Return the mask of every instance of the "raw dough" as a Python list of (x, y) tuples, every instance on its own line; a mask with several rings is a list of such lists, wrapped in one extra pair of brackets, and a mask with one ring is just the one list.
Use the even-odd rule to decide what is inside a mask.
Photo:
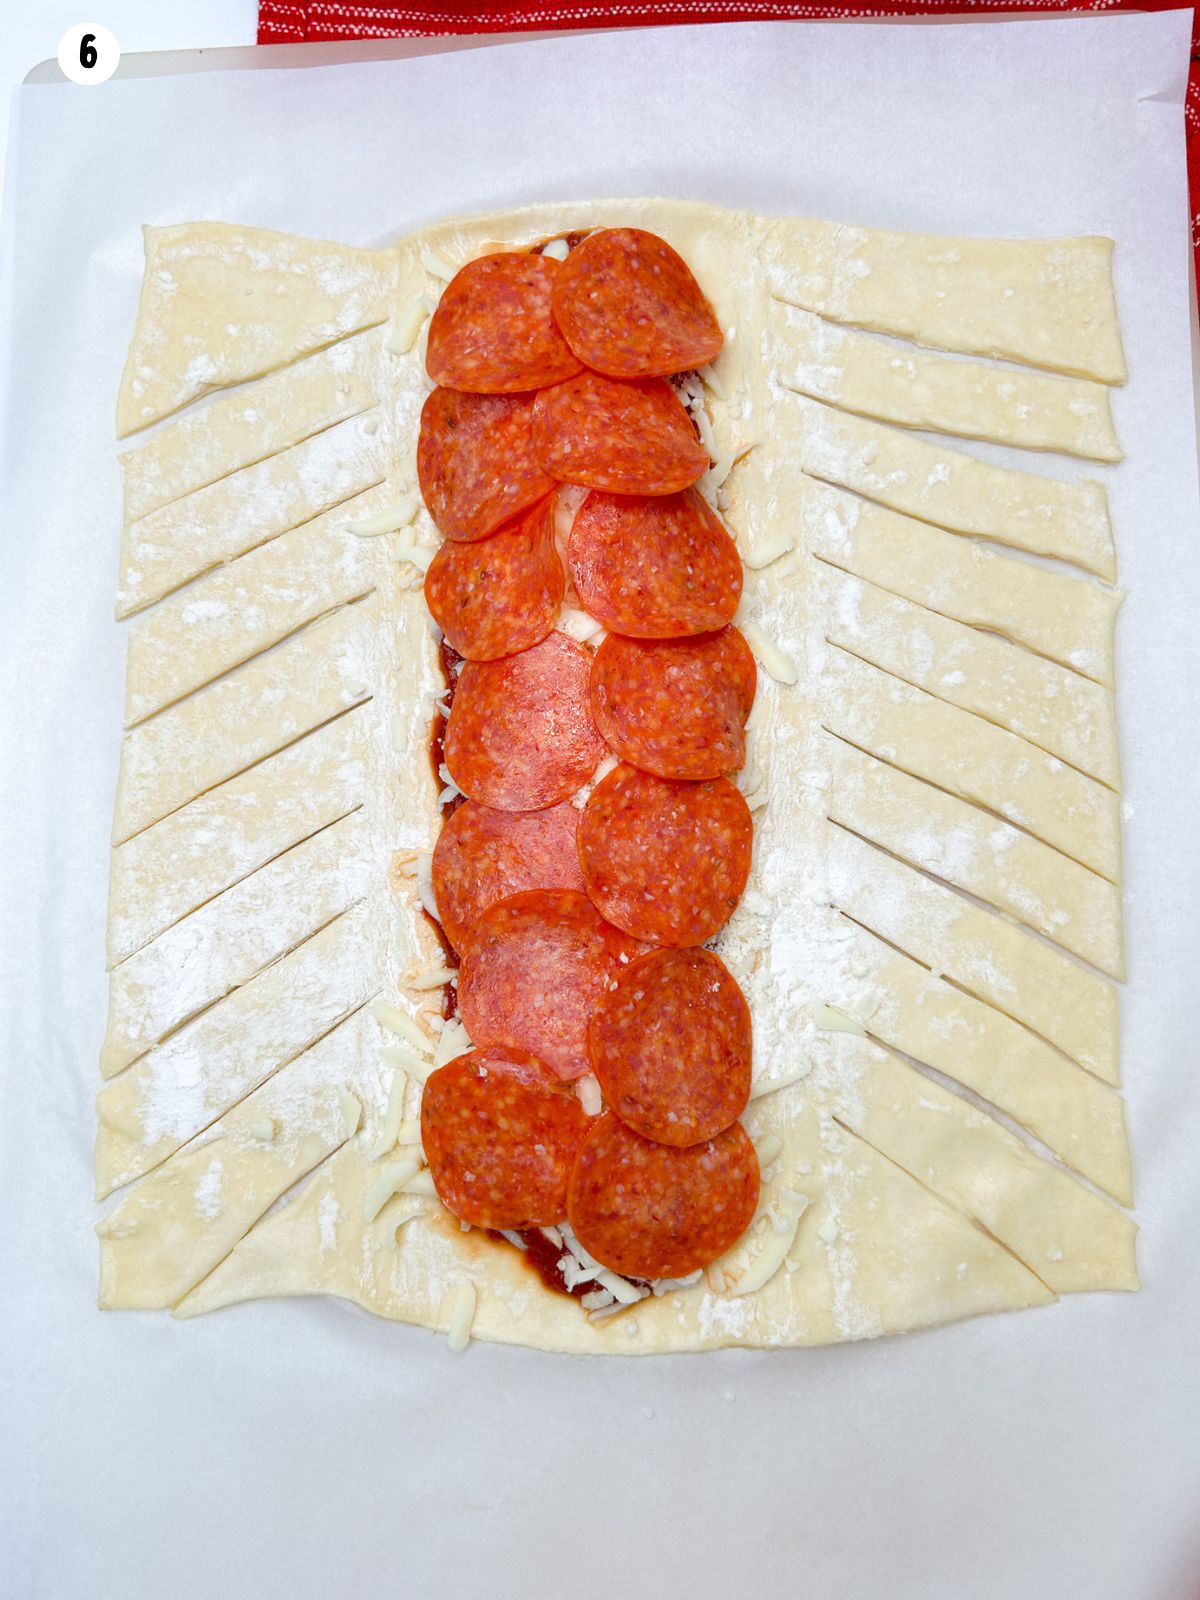
[[(1006, 472), (780, 390), (799, 343), (775, 297), (821, 299), (824, 313), (961, 351), (984, 349), (1105, 380), (1122, 376), (1106, 241), (925, 241), (664, 201), (580, 202), (442, 224), (373, 253), (214, 224), (149, 231), (148, 274), (120, 407), (125, 432), (216, 388), (249, 384), (166, 427), (128, 455), (127, 611), (193, 585), (135, 623), (111, 896), (113, 998), (96, 1165), (101, 1189), (130, 1184), (101, 1225), (102, 1304), (174, 1307), (184, 1316), (264, 1294), (337, 1293), (384, 1316), (444, 1329), (464, 1280), (478, 1291), (474, 1335), (554, 1349), (627, 1353), (828, 1342), (898, 1332), (988, 1311), (1043, 1305), (1069, 1289), (1134, 1287), (1132, 1223), (1055, 1163), (1055, 1158), (1127, 1202), (1131, 1184), (1117, 1076), (1116, 989), (1048, 942), (887, 852), (933, 861), (911, 823), (911, 795), (924, 796), (934, 850), (959, 826), (985, 847), (962, 886), (1008, 908), (1027, 890), (1054, 936), (1119, 964), (1117, 761), (1110, 692), (1114, 598), (1084, 581), (981, 552), (961, 532), (1058, 550), (1107, 575), (1113, 570), (1103, 491), (1039, 474)], [(706, 394), (719, 463), (704, 491), (720, 496), (745, 553), (790, 554), (749, 571), (742, 613), (790, 686), (762, 672), (742, 784), (756, 804), (756, 867), (749, 892), (717, 942), (752, 1004), (756, 1087), (744, 1120), (753, 1139), (775, 1136), (759, 1222), (706, 1277), (600, 1322), (541, 1286), (511, 1247), (461, 1228), (430, 1196), (400, 1191), (366, 1221), (383, 1126), (418, 1115), (422, 1053), (448, 1058), (466, 1037), (438, 1014), (440, 948), (420, 905), (438, 814), (426, 738), (442, 682), (414, 569), (390, 559), (404, 541), (433, 542), (428, 522), (354, 547), (344, 521), (411, 490), (424, 381), (421, 348), (390, 350), (380, 324), (441, 291), (427, 264), (599, 224), (643, 226), (666, 235), (692, 266), (728, 334)], [(884, 511), (804, 474), (819, 441), (846, 431), (889, 454), (885, 475), (945, 463), (953, 489)], [(786, 1262), (753, 1294), (731, 1292), (777, 1236), (766, 1218), (790, 1191), (806, 1197)], [(1056, 400), (1069, 386), (1021, 372), (1022, 392)], [(321, 428), (321, 401), (344, 360), (349, 378)], [(374, 1018), (374, 996), (390, 1002), (399, 1039)], [(833, 814), (878, 833), (883, 849), (827, 819)], [(884, 776), (847, 788), (851, 771)]]
[(782, 305), (783, 328), (792, 359), (779, 376), (785, 386), (811, 398), (882, 421), (1037, 450), (1052, 450), (1110, 462), (1122, 459), (1112, 420), (1109, 392), (1103, 385), (922, 353), (835, 325), (812, 313)]
[(809, 549), (832, 565), (955, 620), (990, 630), (1110, 687), (1113, 683), (1115, 622), (1120, 596), (1094, 583), (1000, 553), (988, 545), (898, 514), (807, 478), (797, 508), (807, 527)]
[(991, 635), (973, 629), (892, 596), (871, 585), (840, 574), (830, 574), (829, 641), (934, 695), (1006, 728), (1114, 789), (1120, 788), (1119, 760), (1112, 693), (1098, 684)]
[(776, 224), (778, 246), (768, 268), (768, 283), (777, 297), (844, 323), (907, 337), (919, 344), (1002, 358), (1111, 383), (1124, 383), (1126, 375), (1112, 280), (1112, 241), (1104, 238), (1009, 240), (936, 237), (808, 219), (785, 219)]
[(826, 665), (832, 687), (827, 697), (826, 726), (844, 740), (1016, 824), (1115, 883), (1120, 877), (1120, 800), (1111, 790), (1004, 729), (910, 685), (839, 649)]
[(378, 333), (367, 332), (339, 342), (264, 378), (248, 395), (238, 390), (159, 428), (143, 442), (118, 456), (123, 475), (125, 520), (129, 523), (247, 466), (251, 466), (374, 406), (381, 391), (382, 338)]
[(984, 536), (1015, 548), (1076, 563), (1109, 582), (1117, 576), (1106, 491), (1101, 483), (1086, 479), (1071, 481), (1001, 467), (867, 419), (842, 412), (782, 389), (772, 420), (772, 436), (766, 448), (794, 453), (805, 472), (911, 516), (965, 534)]
[(193, 578), (260, 545), (383, 481), (386, 472), (381, 442), (368, 417), (362, 416), (340, 423), (272, 457), (234, 473), (125, 526), (117, 616), (125, 617), (168, 595)]
[(836, 752), (829, 818), (937, 879), (961, 888), (1116, 978), (1124, 977), (1120, 892), (1112, 883), (1017, 828), (892, 767), (843, 745)]

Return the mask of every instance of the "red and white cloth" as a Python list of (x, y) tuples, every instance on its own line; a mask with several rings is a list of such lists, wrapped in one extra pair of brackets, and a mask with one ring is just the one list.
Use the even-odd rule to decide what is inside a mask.
[[(791, 4), (776, 0), (582, 0), (575, 4), (540, 4), (533, 0), (415, 0), (406, 5), (370, 5), (343, 3), (339, 0), (260, 0), (257, 43), (264, 44), (630, 26), (644, 26), (739, 21), (824, 20), (907, 15), (970, 15), (974, 11), (1027, 13), (1032, 9), (1056, 13), (1125, 10), (1145, 11), (1179, 9), (1179, 0), (989, 0), (977, 9), (967, 0), (875, 0), (875, 4)], [(1186, 118), (1193, 240), (1200, 277), (1200, 4), (1193, 25), (1192, 64), (1186, 103)]]

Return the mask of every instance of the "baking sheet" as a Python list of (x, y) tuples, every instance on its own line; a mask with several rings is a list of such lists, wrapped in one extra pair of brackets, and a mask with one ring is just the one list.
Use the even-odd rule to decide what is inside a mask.
[[(408, 62), (21, 91), (6, 193), (0, 596), (3, 1051), (0, 1104), (0, 1593), (7, 1597), (291, 1597), (445, 1589), (491, 1597), (631, 1593), (1006, 1600), (1017, 1594), (1139, 1600), (1191, 1595), (1200, 1561), (1197, 1217), (1200, 856), (1193, 841), (1200, 779), (1200, 585), (1182, 108), (1191, 12), (970, 26), (742, 25), (524, 43)], [(108, 837), (120, 718), (124, 642), (111, 620), (120, 516), (110, 417), (141, 270), (138, 224), (214, 216), (369, 244), (446, 213), (561, 197), (653, 193), (942, 232), (1111, 233), (1132, 383), (1115, 401), (1127, 463), (1110, 478), (1126, 601), (1120, 623), (1120, 709), (1127, 782), (1130, 981), (1122, 1017), (1146, 1288), (1139, 1297), (1077, 1297), (1041, 1313), (987, 1319), (909, 1338), (826, 1350), (599, 1362), (475, 1345), (455, 1359), (442, 1339), (324, 1301), (251, 1305), (178, 1326), (163, 1316), (97, 1314), (89, 1164), (105, 991), (102, 957)]]

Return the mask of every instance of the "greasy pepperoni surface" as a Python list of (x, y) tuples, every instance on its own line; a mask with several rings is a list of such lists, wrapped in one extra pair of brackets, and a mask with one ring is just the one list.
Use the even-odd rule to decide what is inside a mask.
[(438, 549), (424, 581), (427, 606), (453, 648), (468, 660), (489, 660), (520, 652), (537, 643), (551, 631), (565, 591), (565, 573), (555, 545), (555, 501), (551, 496), (485, 540), (467, 543), (448, 540)]
[(579, 371), (581, 365), (562, 336), (551, 314), (551, 292), (561, 268), (555, 259), (523, 253), (495, 253), (466, 264), (447, 285), (430, 321), (425, 368), (435, 383), (449, 388), (480, 393), (505, 393), (531, 390), (565, 380)]
[(640, 946), (604, 921), (585, 895), (569, 891), (542, 890), (517, 894), (487, 909), (474, 925), (473, 934), (460, 969), (459, 1008), (468, 1033), (476, 1044), (500, 1044), (534, 1053), (564, 1079), (574, 1079), (589, 1070), (587, 1034), (589, 1020), (602, 994), (627, 962), (643, 952)]
[(525, 1052), (494, 1048), (470, 1051), (430, 1074), (421, 1101), (422, 1144), (438, 1196), (452, 1213), (472, 1225), (496, 1229), (514, 1229), (551, 1225), (564, 1216), (569, 1177), (588, 1120), (575, 1097), (544, 1064)]
[(576, 641), (556, 630), (530, 650), (496, 661), (466, 663), (460, 674), (444, 739), (446, 765), (461, 790), (471, 799), (503, 811), (538, 810), (572, 796), (593, 772), (603, 753), (603, 743), (593, 723), (588, 702), (589, 653)]
[(612, 1271), (633, 1278), (684, 1277), (718, 1258), (740, 1238), (754, 1217), (761, 1179), (754, 1148), (742, 1125), (735, 1123), (709, 1140), (681, 1149), (646, 1140), (609, 1111), (590, 1123), (570, 1179), (567, 1219), (583, 1247)]
[(718, 516), (695, 489), (667, 496), (624, 496), (592, 491), (574, 519), (568, 553), (572, 576), (584, 608), (611, 631), (637, 638), (674, 638), (717, 630), (732, 620), (742, 594), (743, 570), (737, 548)]
[(638, 641), (610, 633), (593, 660), (590, 684), (593, 717), (601, 734), (621, 758), (660, 777), (693, 780), (717, 777), (742, 768), (745, 758), (745, 724), (754, 701), (757, 670), (754, 658), (740, 633), (731, 627), (714, 634), (669, 641)]
[(630, 378), (681, 372), (714, 360), (724, 343), (716, 316), (687, 264), (661, 237), (637, 228), (603, 229), (591, 235), (570, 253), (555, 281), (552, 300), (554, 316), (572, 349), (588, 367), (615, 377)]
[(748, 1005), (736, 981), (716, 954), (700, 949), (667, 949), (651, 952), (622, 970), (614, 987), (603, 995), (589, 1027), (589, 1050), (594, 1071), (610, 1108), (629, 1126), (647, 1138), (673, 1146), (688, 1146), (711, 1138), (738, 1119), (748, 1100), (751, 1080), (751, 1021)]
[(435, 523), (445, 538), (467, 541), (484, 538), (554, 489), (555, 481), (539, 466), (534, 456), (531, 429), (533, 401), (529, 395), (475, 395), (438, 387), (428, 397), (422, 409), (417, 455), (418, 477), (422, 496)]
[(459, 806), (444, 823), (433, 853), (432, 869), (434, 893), (444, 931), (452, 946), (461, 953), (470, 941), (470, 931), (490, 905), (526, 890), (560, 888), (583, 892), (576, 837), (579, 812), (569, 802), (536, 812), (498, 811), (469, 800)]
[(577, 835), (586, 891), (605, 918), (634, 937), (655, 945), (696, 946), (711, 938), (730, 917), (746, 885), (750, 869), (753, 831), (751, 815), (738, 789), (725, 778), (702, 782), (672, 782), (621, 764), (597, 785), (584, 808)]
[(575, 378), (539, 393), (533, 407), (533, 447), (540, 469), (558, 481), (624, 494), (669, 495), (690, 486), (707, 470), (710, 462), (680, 401), (670, 386), (660, 379), (623, 383), (587, 371)]

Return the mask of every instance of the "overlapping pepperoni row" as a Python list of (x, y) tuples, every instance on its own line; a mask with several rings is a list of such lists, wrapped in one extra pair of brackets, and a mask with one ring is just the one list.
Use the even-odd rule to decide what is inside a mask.
[[(448, 286), (429, 326), (427, 369), (438, 384), (423, 409), (417, 462), (423, 495), (445, 542), (427, 573), (426, 598), (449, 643), (462, 657), (443, 747), (448, 772), (467, 798), (447, 819), (433, 857), (434, 892), (446, 936), (461, 958), (457, 1003), (476, 1049), (430, 1076), (422, 1107), (423, 1141), (439, 1196), (462, 1220), (493, 1228), (532, 1228), (569, 1219), (582, 1245), (613, 1270), (639, 1278), (685, 1275), (725, 1251), (748, 1226), (758, 1198), (758, 1162), (738, 1119), (749, 1093), (751, 1028), (747, 1005), (728, 969), (701, 946), (727, 921), (748, 880), (752, 839), (751, 813), (727, 775), (744, 764), (744, 727), (756, 691), (754, 658), (731, 623), (741, 596), (741, 560), (722, 522), (692, 487), (709, 461), (666, 375), (712, 360), (722, 345), (718, 323), (688, 267), (664, 241), (636, 229), (595, 232), (561, 262), (531, 254), (496, 254), (467, 265)], [(566, 587), (562, 552), (581, 605), (611, 633), (595, 653), (553, 627)], [(563, 552), (555, 540), (556, 500), (567, 484), (587, 489)], [(588, 1120), (569, 1084), (594, 1070), (609, 1110)], [(591, 777), (608, 746), (620, 759), (579, 811), (567, 802)]]

